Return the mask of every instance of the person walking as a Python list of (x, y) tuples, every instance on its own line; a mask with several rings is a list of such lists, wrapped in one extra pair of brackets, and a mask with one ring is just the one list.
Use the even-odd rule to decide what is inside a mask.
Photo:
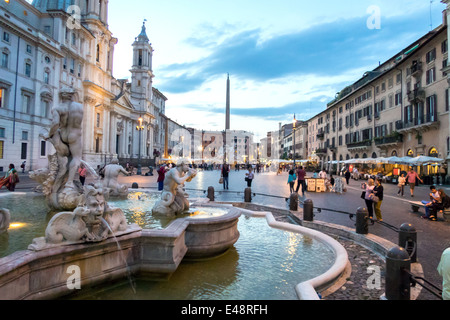
[[(168, 169), (164, 163), (163, 165), (159, 166), (161, 167), (157, 170), (158, 176), (157, 180), (158, 186), (158, 190), (161, 191), (163, 190), (165, 175), (166, 171), (168, 171)], [(128, 166), (128, 163), (127, 164)], [(127, 171), (128, 173), (128, 170)]]
[(9, 166), (9, 169), (5, 175), (3, 179), (0, 179), (0, 190), (4, 185), (9, 191), (13, 192), (15, 189), (15, 185), (20, 182), (19, 181), (19, 177), (16, 169), (15, 168), (14, 164), (11, 163)]
[(24, 160), (20, 167), (22, 168), (22, 173), (25, 173), (26, 160), (25, 162)]
[(376, 217), (378, 221), (382, 221), (381, 206), (383, 199), (384, 187), (383, 189), (381, 178), (376, 178), (375, 182), (375, 186), (373, 190), (373, 192), (374, 196), (378, 197), (378, 201), (374, 201), (374, 209)]
[(369, 179), (367, 183), (362, 183), (361, 188), (365, 190), (364, 198), (367, 209), (368, 211), (369, 217), (373, 222), (373, 201), (372, 199), (373, 195), (373, 191), (375, 187), (374, 185), (374, 181), (373, 179)]
[(302, 188), (302, 196), (304, 196), (306, 191), (306, 181), (305, 183), (306, 172), (303, 168), (303, 166), (300, 166), (297, 172), (297, 177), (298, 181), (297, 182), (296, 192), (298, 193), (301, 184)]
[(245, 178), (246, 176), (245, 180), (247, 181), (247, 187), (251, 187), (252, 181), (254, 179), (254, 175), (253, 170), (251, 165), (249, 165), (248, 168), (248, 172), (245, 173)]
[(223, 167), (222, 165), (221, 175), (223, 179), (223, 187), (224, 189), (228, 189), (228, 185), (229, 179), (228, 181), (229, 176), (230, 168), (228, 164), (224, 163)]
[(345, 172), (345, 177), (347, 185), (349, 185), (349, 182), (351, 175), (350, 171), (347, 167), (347, 170)]
[(407, 174), (406, 179), (410, 187), (411, 198), (412, 197), (414, 197), (414, 188), (416, 183), (416, 179), (418, 179), (423, 185), (423, 181), (419, 176), (413, 169), (413, 167), (411, 167), (409, 172)]
[(402, 173), (399, 178), (399, 180), (398, 185), (399, 189), (397, 194), (400, 195), (400, 193), (403, 198), (404, 194), (404, 187), (406, 183), (406, 178), (404, 174), (405, 173)]
[(82, 185), (84, 186), (87, 172), (87, 170), (83, 164), (80, 164), (80, 166), (78, 170), (79, 178)]
[[(295, 180), (297, 179), (296, 175), (294, 170), (291, 169), (289, 172), (288, 183), (290, 187), (290, 193), (293, 193), (294, 191)], [(297, 186), (297, 191), (295, 192), (298, 192), (298, 188)]]

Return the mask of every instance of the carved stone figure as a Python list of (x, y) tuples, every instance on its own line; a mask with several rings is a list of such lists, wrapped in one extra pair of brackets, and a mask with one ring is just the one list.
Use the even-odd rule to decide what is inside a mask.
[(89, 214), (89, 210), (84, 207), (78, 207), (72, 212), (61, 212), (57, 214), (50, 220), (45, 232), (45, 238), (47, 243), (51, 243), (55, 244), (65, 242), (63, 241), (73, 242), (77, 242), (84, 239), (89, 236), (89, 231), (84, 220), (85, 217)]
[(197, 172), (194, 170), (189, 168), (187, 159), (179, 159), (177, 162), (176, 167), (168, 171), (165, 176), (163, 189), (160, 200), (155, 205), (152, 209), (152, 214), (164, 216), (173, 216), (189, 210), (189, 202), (187, 199), (188, 195), (184, 192), (183, 187), (185, 182), (189, 182), (196, 176)]
[[(74, 204), (79, 200), (78, 198), (80, 191), (74, 182), (76, 173), (81, 162), (82, 150), (82, 133), (83, 105), (74, 101), (75, 90), (71, 89), (63, 89), (60, 93), (61, 103), (56, 105), (52, 110), (52, 124), (48, 132), (42, 134), (43, 138), (51, 142), (57, 153), (49, 158), (49, 174), (47, 184), (50, 190), (44, 190), (50, 206), (55, 209), (70, 210), (74, 209)], [(61, 204), (61, 194), (64, 194)]]
[(110, 164), (106, 165), (104, 169), (104, 173), (103, 186), (104, 192), (110, 196), (118, 196), (123, 197), (128, 195), (128, 187), (125, 185), (120, 185), (118, 182), (118, 177), (121, 172), (125, 175), (130, 175), (119, 163), (118, 159), (113, 159)]
[(4, 208), (0, 208), (0, 234), (1, 234), (7, 231), (10, 225), (10, 212), (8, 209)]

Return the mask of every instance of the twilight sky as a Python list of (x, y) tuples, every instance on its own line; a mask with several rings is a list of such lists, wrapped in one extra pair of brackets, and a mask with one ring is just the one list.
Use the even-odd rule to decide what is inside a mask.
[(129, 78), (132, 61), (132, 42), (140, 32), (143, 20), (147, 19), (147, 34), (154, 50), (153, 60), (154, 84), (168, 99), (166, 103), (166, 115), (185, 126), (206, 130), (224, 130), (225, 124), (226, 79), (230, 73), (231, 89), (231, 129), (252, 131), (258, 139), (264, 137), (268, 131), (278, 130), (278, 122), (284, 124), (292, 121), (294, 112), (298, 120), (307, 120), (325, 109), (327, 104), (343, 88), (359, 79), (363, 74), (407, 47), (411, 43), (442, 23), (442, 12), (446, 6), (439, 1), (419, 0), (353, 0), (331, 1), (282, 0), (278, 1), (258, 0), (190, 0), (130, 0), (109, 2), (109, 28), (119, 40), (115, 50), (114, 63), (114, 77), (119, 78)]

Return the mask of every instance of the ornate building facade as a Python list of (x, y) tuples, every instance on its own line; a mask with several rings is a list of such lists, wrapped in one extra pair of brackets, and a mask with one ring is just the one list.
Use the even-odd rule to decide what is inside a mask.
[(141, 159), (143, 165), (152, 165), (164, 149), (165, 133), (161, 128), (167, 98), (153, 86), (152, 56), (153, 52), (144, 24), (132, 47), (133, 57), (131, 64), (131, 81), (113, 78), (114, 48), (118, 41), (108, 28), (108, 0), (62, 0), (58, 1), (44, 0), (34, 0), (31, 4), (24, 0), (0, 1), (0, 36), (0, 171), (7, 169), (9, 163), (19, 164), (27, 160), (27, 171), (47, 166), (47, 156), (54, 152), (53, 146), (42, 139), (41, 134), (50, 127), (52, 106), (59, 103), (59, 90), (70, 86), (78, 92), (76, 99), (84, 105), (83, 134), (83, 159), (95, 167), (107, 163), (113, 158), (134, 162)]

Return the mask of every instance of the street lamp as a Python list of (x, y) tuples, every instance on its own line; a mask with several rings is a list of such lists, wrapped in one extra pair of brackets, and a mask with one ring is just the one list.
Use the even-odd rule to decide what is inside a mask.
[(293, 126), (293, 165), (295, 169), (295, 157), (296, 159), (295, 154), (295, 137), (296, 121), (295, 115), (294, 113)]
[(142, 174), (141, 167), (141, 133), (144, 129), (142, 116), (140, 116), (138, 120), (138, 124), (136, 127), (136, 128), (139, 132), (139, 139), (138, 158), (138, 162), (137, 171), (137, 175), (141, 175)]

